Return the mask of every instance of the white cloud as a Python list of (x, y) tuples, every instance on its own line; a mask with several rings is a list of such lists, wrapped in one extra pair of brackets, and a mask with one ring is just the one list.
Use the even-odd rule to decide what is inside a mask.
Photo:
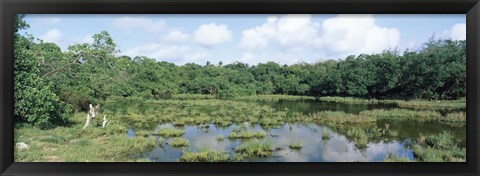
[(162, 41), (171, 42), (180, 42), (187, 41), (190, 37), (189, 35), (180, 31), (170, 31), (168, 34), (162, 37)]
[(166, 23), (163, 21), (155, 21), (151, 19), (149, 19), (145, 17), (120, 17), (122, 18), (115, 19), (112, 24), (113, 26), (114, 27), (126, 30), (126, 32), (131, 32), (130, 30), (137, 28), (140, 28), (146, 30), (144, 31), (153, 32), (157, 32), (161, 31), (166, 27)]
[(466, 38), (466, 24), (464, 23), (457, 23), (459, 24), (455, 24), (450, 30), (450, 36), (449, 34), (450, 39), (455, 40), (465, 40)]
[(276, 50), (276, 53), (282, 52), (278, 59), (291, 63), (297, 62), (303, 58), (289, 58), (298, 60), (289, 62), (287, 56), (292, 56), (307, 52), (319, 53), (319, 57), (332, 59), (344, 57), (353, 54), (381, 52), (386, 49), (394, 49), (398, 44), (400, 36), (400, 32), (394, 28), (381, 27), (377, 25), (372, 15), (340, 15), (325, 20), (320, 24), (313, 21), (311, 15), (287, 15), (278, 17), (273, 16), (268, 18), (264, 24), (251, 29), (244, 30), (241, 35), (243, 35), (239, 46), (247, 52), (265, 52), (268, 50)]
[(212, 23), (208, 24), (204, 24), (200, 25), (198, 29), (195, 31), (194, 36), (194, 41), (202, 45), (207, 47), (220, 44), (228, 41), (231, 40), (232, 36), (232, 32), (229, 30), (227, 25)]
[(319, 25), (311, 20), (311, 15), (287, 15), (282, 17), (278, 18), (274, 16), (268, 17), (266, 23), (260, 26), (254, 27), (256, 28), (246, 30), (242, 32), (243, 36), (239, 45), (242, 48), (248, 51), (252, 51), (266, 49), (272, 45), (281, 47), (284, 49), (288, 49), (310, 47), (312, 46), (313, 39), (318, 38)]
[(398, 44), (400, 36), (400, 32), (395, 28), (391, 28), (381, 27), (375, 24), (375, 20), (372, 15), (339, 15), (336, 17), (323, 21), (322, 30), (323, 34), (319, 41), (324, 51), (329, 52), (334, 55), (344, 55), (365, 53), (365, 54), (381, 52), (386, 49), (394, 49)]
[(174, 45), (170, 45), (161, 43), (151, 43), (149, 44), (141, 45), (127, 50), (124, 54), (131, 57), (140, 56), (144, 56), (155, 59), (159, 61), (166, 61), (181, 65), (187, 63), (191, 62), (195, 62), (201, 59), (207, 59), (212, 56), (207, 52), (202, 50), (196, 50), (191, 48), (187, 46)]
[(40, 40), (41, 39), (46, 42), (58, 43), (62, 41), (63, 39), (63, 35), (61, 31), (57, 29), (51, 29), (44, 34), (40, 36)]

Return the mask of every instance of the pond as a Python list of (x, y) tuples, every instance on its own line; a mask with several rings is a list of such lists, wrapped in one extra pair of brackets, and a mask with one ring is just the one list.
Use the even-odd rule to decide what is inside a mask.
[[(178, 124), (162, 121), (150, 121), (145, 127), (131, 121), (128, 116), (123, 119), (129, 124), (128, 137), (136, 137), (136, 131), (146, 130), (155, 135), (161, 128), (175, 128), (185, 130), (181, 137), (189, 141), (187, 147), (174, 147), (170, 145), (173, 139), (172, 137), (163, 137), (156, 135), (150, 136), (156, 138), (159, 143), (151, 152), (141, 153), (132, 156), (133, 159), (147, 158), (151, 161), (158, 162), (177, 162), (184, 152), (198, 152), (204, 150), (227, 151), (231, 157), (236, 154), (236, 149), (244, 143), (253, 140), (268, 141), (274, 148), (271, 155), (266, 157), (245, 157), (240, 161), (249, 162), (378, 162), (383, 161), (390, 154), (411, 159), (416, 159), (410, 144), (422, 135), (435, 135), (447, 131), (454, 135), (464, 147), (466, 141), (466, 134), (465, 125), (454, 125), (437, 122), (420, 122), (385, 120), (380, 120), (373, 123), (349, 125), (334, 125), (326, 123), (309, 122), (305, 123), (291, 123), (287, 122), (281, 125), (267, 126), (246, 122), (221, 125), (215, 123), (189, 124)], [(333, 103), (309, 100), (289, 101), (259, 101), (245, 102), (251, 106), (266, 106), (278, 111), (286, 111), (307, 114), (324, 111), (341, 111), (346, 113), (357, 114), (362, 111), (376, 109), (387, 109), (398, 108), (393, 105), (364, 105)], [(385, 136), (369, 139), (365, 147), (359, 147), (354, 134), (355, 130), (386, 129), (396, 131), (395, 135)], [(229, 134), (240, 127), (252, 132), (263, 132), (267, 135), (260, 139), (230, 139)], [(198, 111), (207, 115), (215, 114), (215, 106), (198, 106), (198, 104), (187, 106), (178, 102), (171, 105), (181, 109), (176, 111)], [(142, 103), (139, 109), (137, 105), (136, 111), (146, 114), (168, 109), (163, 103), (158, 104), (152, 103)], [(124, 107), (127, 102), (107, 104), (106, 108)], [(300, 144), (302, 149), (293, 149), (288, 146), (292, 144)], [(322, 139), (323, 133), (328, 133), (329, 139)], [(123, 108), (120, 113), (129, 113)], [(229, 111), (228, 107), (225, 111)]]

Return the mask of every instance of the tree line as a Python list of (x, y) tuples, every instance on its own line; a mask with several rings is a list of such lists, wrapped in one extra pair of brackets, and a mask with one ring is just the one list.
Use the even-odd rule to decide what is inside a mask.
[(363, 54), (356, 56), (350, 56), (342, 60), (331, 60), (315, 63), (302, 63), (290, 65), (282, 65), (272, 61), (255, 65), (238, 62), (225, 65), (221, 62), (214, 64), (207, 62), (203, 65), (192, 63), (179, 66), (166, 62), (159, 62), (154, 59), (142, 56), (132, 58), (127, 56), (118, 56), (119, 51), (112, 37), (105, 30), (93, 36), (94, 42), (70, 45), (64, 52), (55, 43), (46, 43), (30, 35), (20, 35), (18, 31), (29, 27), (27, 23), (23, 20), (24, 16), (18, 15), (16, 19), (15, 27), (14, 60), (15, 90), (15, 120), (22, 122), (26, 122), (46, 127), (65, 122), (73, 111), (86, 110), (89, 103), (96, 103), (110, 96), (137, 96), (146, 98), (169, 99), (175, 94), (209, 94), (221, 99), (230, 99), (235, 97), (262, 94), (275, 94), (321, 96), (347, 96), (383, 99), (426, 99), (430, 100), (457, 99), (466, 96), (466, 41), (428, 40), (419, 51), (405, 51), (401, 54), (397, 51), (387, 51), (377, 54)]

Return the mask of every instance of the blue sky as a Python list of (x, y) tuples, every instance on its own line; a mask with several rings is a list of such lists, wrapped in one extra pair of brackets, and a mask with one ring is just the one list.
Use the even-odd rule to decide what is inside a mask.
[(57, 15), (26, 15), (26, 21), (32, 26), (23, 32), (30, 34), (47, 42), (57, 43), (63, 50), (67, 50), (68, 46), (77, 43), (92, 43), (91, 36), (104, 30), (110, 33), (121, 52), (117, 55), (140, 56), (146, 56), (161, 61), (166, 61), (181, 65), (192, 62), (204, 65), (208, 61), (215, 64), (221, 61), (226, 64), (238, 61), (253, 64), (275, 61), (281, 64), (293, 64), (302, 62), (313, 63), (329, 59), (344, 59), (347, 55), (366, 53), (379, 53), (386, 49), (416, 50), (433, 35), (438, 39), (465, 40), (466, 29), (465, 24), (465, 15), (334, 15), (287, 15), (283, 14), (257, 15)]

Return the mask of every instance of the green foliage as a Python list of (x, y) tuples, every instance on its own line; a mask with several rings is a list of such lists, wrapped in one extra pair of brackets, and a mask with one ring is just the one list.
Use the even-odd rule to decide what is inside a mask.
[[(54, 91), (54, 87), (50, 81), (41, 77), (40, 64), (40, 58), (36, 54), (43, 52), (43, 48), (33, 42), (33, 38), (28, 38), (15, 34), (14, 51), (14, 105), (14, 114), (16, 122), (23, 122), (37, 125), (43, 128), (51, 127), (53, 125), (61, 125), (66, 123), (72, 111), (72, 106), (61, 101)], [(29, 26), (23, 20), (23, 16), (16, 16), (15, 31), (25, 28)]]
[(189, 145), (189, 144), (188, 140), (187, 140), (183, 138), (173, 138), (172, 142), (170, 144), (171, 146), (176, 147), (185, 147)]
[(413, 148), (414, 154), (417, 158), (418, 161), (441, 162), (466, 162), (466, 149), (464, 146), (463, 148), (459, 147), (459, 141), (455, 139), (451, 133), (447, 132), (444, 132), (437, 135), (425, 136), (421, 135), (416, 144)]
[(250, 142), (243, 143), (241, 146), (237, 147), (236, 152), (246, 157), (251, 157), (255, 156), (260, 157), (265, 157), (270, 156), (272, 155), (272, 151), (274, 150), (272, 145), (270, 142), (260, 141), (248, 141)]
[(192, 152), (184, 152), (183, 154), (179, 160), (182, 162), (224, 162), (229, 161), (230, 157), (228, 152), (218, 151), (214, 151), (206, 150), (208, 151), (203, 151), (198, 153)]

